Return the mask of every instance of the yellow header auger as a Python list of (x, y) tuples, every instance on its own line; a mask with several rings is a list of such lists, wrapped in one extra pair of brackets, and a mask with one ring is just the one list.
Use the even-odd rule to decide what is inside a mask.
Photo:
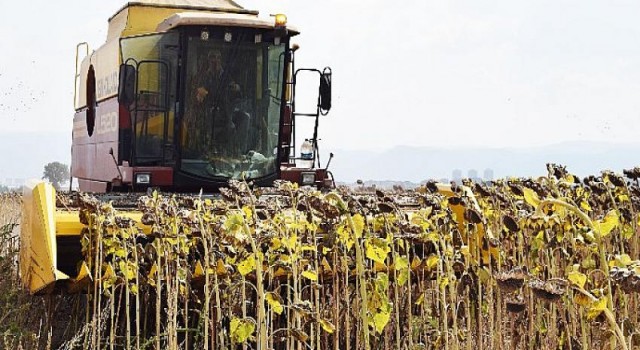
[[(95, 268), (89, 268), (96, 257), (83, 255), (81, 239), (89, 240), (97, 233), (89, 231), (88, 219), (82, 213), (81, 193), (57, 194), (52, 184), (42, 182), (25, 188), (23, 196), (23, 210), (21, 226), (21, 244), (20, 259), (21, 275), (24, 286), (33, 294), (48, 294), (53, 292), (76, 293), (84, 291), (91, 282)], [(450, 185), (437, 184), (437, 193), (451, 199), (448, 205), (457, 221), (457, 228), (461, 235), (461, 241), (468, 242), (470, 251), (475, 260), (489, 263), (491, 254), (493, 259), (498, 259), (497, 250), (485, 245), (493, 239), (490, 232), (486, 231), (481, 216), (476, 216), (480, 211), (470, 189), (461, 186), (455, 193)], [(139, 195), (126, 194), (121, 196), (113, 195), (103, 195), (98, 198), (110, 207), (116, 206), (117, 217), (135, 222), (135, 231), (145, 235), (153, 234), (151, 224), (143, 219), (144, 213), (136, 208), (139, 201)], [(405, 212), (408, 217), (425, 205), (415, 198), (416, 193), (411, 192), (406, 196), (402, 194), (397, 195), (405, 199), (394, 199), (393, 207)], [(204, 274), (202, 263), (198, 262), (193, 267), (194, 279), (203, 278)], [(472, 233), (466, 226), (471, 221), (476, 230)], [(297, 207), (302, 211), (312, 209), (304, 207)], [(477, 260), (475, 251), (483, 257)], [(327, 233), (320, 230), (319, 234)]]

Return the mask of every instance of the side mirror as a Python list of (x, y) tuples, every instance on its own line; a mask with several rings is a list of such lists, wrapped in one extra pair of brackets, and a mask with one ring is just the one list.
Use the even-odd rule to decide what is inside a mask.
[(127, 64), (120, 64), (119, 76), (118, 97), (118, 102), (123, 105), (128, 106), (134, 102), (135, 97), (136, 69), (133, 65)]
[(322, 115), (326, 115), (331, 108), (331, 83), (332, 73), (330, 68), (326, 67), (320, 76), (319, 94), (320, 98), (319, 104)]

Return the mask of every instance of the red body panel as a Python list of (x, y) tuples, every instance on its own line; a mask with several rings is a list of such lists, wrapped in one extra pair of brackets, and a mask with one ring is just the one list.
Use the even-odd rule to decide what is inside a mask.
[[(72, 176), (79, 179), (80, 191), (93, 191), (94, 185), (88, 185), (89, 182), (112, 182), (119, 178), (118, 170), (110, 151), (112, 151), (117, 161), (118, 153), (119, 111), (119, 105), (115, 97), (101, 102), (96, 107), (96, 118), (93, 133), (89, 135), (86, 118), (86, 110), (78, 111), (74, 117), (74, 126), (72, 136)], [(86, 186), (91, 188), (82, 188)]]

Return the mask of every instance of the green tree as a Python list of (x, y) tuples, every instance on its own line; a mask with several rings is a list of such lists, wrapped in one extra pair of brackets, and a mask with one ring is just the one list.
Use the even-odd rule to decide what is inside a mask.
[(54, 187), (58, 190), (60, 189), (60, 185), (68, 180), (70, 175), (69, 170), (67, 165), (59, 162), (52, 162), (45, 165), (43, 174), (43, 178), (51, 182)]

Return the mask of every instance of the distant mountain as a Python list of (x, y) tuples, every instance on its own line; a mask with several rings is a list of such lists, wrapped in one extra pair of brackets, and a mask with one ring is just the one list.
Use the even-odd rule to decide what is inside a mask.
[(400, 146), (382, 152), (345, 150), (336, 150), (330, 169), (339, 182), (354, 182), (358, 179), (420, 182), (429, 179), (453, 179), (455, 169), (463, 178), (470, 176), (469, 171), (473, 170), (481, 179), (486, 171), (494, 178), (510, 176), (535, 176), (546, 175), (546, 163), (557, 163), (565, 165), (569, 171), (579, 176), (594, 174), (606, 169), (620, 172), (624, 169), (640, 165), (640, 144), (618, 144), (594, 142), (567, 142), (543, 147), (517, 148), (464, 148), (446, 149)]
[[(605, 169), (620, 172), (624, 169), (640, 165), (640, 144), (620, 144), (593, 142), (567, 142), (543, 147), (515, 148), (497, 148), (465, 147), (446, 149), (423, 147), (398, 146), (388, 150), (378, 152), (359, 150), (332, 150), (335, 156), (330, 165), (330, 169), (339, 183), (354, 183), (357, 179), (375, 181), (380, 185), (387, 181), (390, 186), (394, 184), (407, 187), (428, 179), (447, 180), (452, 179), (454, 170), (458, 170), (461, 177), (469, 177), (469, 171), (474, 170), (479, 178), (483, 178), (486, 169), (490, 169), (494, 179), (509, 176), (535, 176), (546, 175), (546, 163), (552, 162), (566, 165), (569, 171), (580, 176), (596, 174)], [(16, 179), (41, 178), (44, 164), (54, 161), (70, 164), (70, 154), (71, 138), (70, 132), (32, 133), (0, 133), (0, 185)], [(324, 162), (327, 158), (327, 154), (322, 154)]]

